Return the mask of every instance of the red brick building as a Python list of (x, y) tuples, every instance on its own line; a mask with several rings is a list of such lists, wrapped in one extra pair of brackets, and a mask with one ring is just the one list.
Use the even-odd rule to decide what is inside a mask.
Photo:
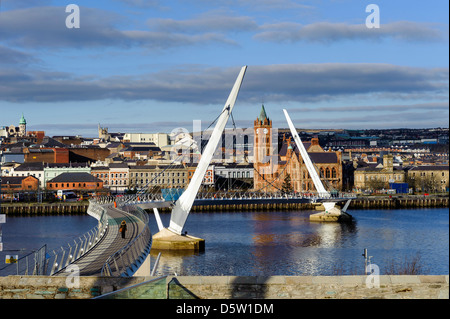
[(23, 176), (11, 177), (5, 176), (1, 178), (1, 192), (2, 198), (9, 198), (11, 194), (15, 192), (32, 191), (37, 191), (39, 187), (39, 181), (36, 177), (32, 176)]
[[(293, 191), (298, 192), (315, 192), (315, 187), (302, 158), (298, 148), (293, 140), (284, 138), (280, 149), (276, 155), (274, 144), (278, 142), (277, 140), (273, 141), (272, 130), (272, 122), (267, 115), (264, 106), (262, 106), (261, 113), (254, 123), (254, 189), (258, 191), (267, 192), (277, 192), (282, 190), (284, 182), (288, 180), (287, 177), (289, 174), (290, 184)], [(320, 145), (318, 138), (312, 138), (311, 141), (303, 143), (308, 154), (315, 166), (325, 186), (329, 190), (342, 190), (343, 173), (341, 152), (324, 151)]]
[(88, 173), (63, 173), (54, 178), (47, 182), (47, 190), (62, 190), (85, 191), (99, 191), (103, 189), (103, 181), (100, 179)]
[(69, 150), (65, 148), (25, 148), (24, 150), (25, 162), (30, 162), (53, 163), (70, 163), (69, 156)]

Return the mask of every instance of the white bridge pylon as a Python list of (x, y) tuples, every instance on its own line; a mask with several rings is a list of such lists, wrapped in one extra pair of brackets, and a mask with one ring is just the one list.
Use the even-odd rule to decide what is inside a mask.
[[(242, 67), (233, 87), (221, 113), (211, 136), (205, 148), (194, 174), (186, 190), (185, 191), (176, 202), (172, 210), (170, 222), (168, 229), (176, 234), (181, 235), (186, 221), (198, 192), (211, 160), (221, 138), (226, 125), (235, 104), (247, 67), (247, 66)], [(158, 224), (159, 228), (161, 228), (162, 224), (159, 219)]]
[[(314, 184), (317, 191), (322, 198), (331, 198), (331, 194), (326, 190), (312, 162), (302, 142), (292, 121), (286, 109), (283, 109), (284, 114), (288, 123), (290, 130), (296, 144), (299, 149), (300, 153)], [(326, 212), (331, 211), (335, 206), (335, 202), (331, 201), (322, 202)], [(349, 205), (351, 200), (348, 200), (342, 210), (345, 213)]]

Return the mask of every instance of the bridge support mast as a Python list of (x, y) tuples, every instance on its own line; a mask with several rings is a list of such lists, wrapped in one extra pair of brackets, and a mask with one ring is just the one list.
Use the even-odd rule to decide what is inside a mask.
[(247, 68), (247, 66), (242, 67), (228, 98), (221, 113), (211, 136), (203, 152), (195, 172), (186, 190), (176, 202), (172, 210), (169, 228), (163, 229), (158, 233), (153, 236), (153, 248), (158, 249), (183, 250), (200, 250), (204, 249), (204, 240), (199, 238), (182, 234), (184, 226), (209, 165), (220, 140), (223, 132), (233, 109)]
[(318, 213), (310, 215), (310, 221), (317, 221), (321, 222), (332, 221), (348, 221), (352, 219), (352, 216), (346, 213), (346, 211), (349, 205), (351, 200), (349, 199), (342, 210), (335, 206), (335, 202), (331, 200), (331, 195), (325, 188), (303, 144), (287, 111), (284, 109), (283, 111), (285, 115), (287, 121), (292, 135), (299, 150), (303, 160), (312, 179), (319, 196), (327, 198), (330, 198), (330, 200), (326, 200), (322, 203), (325, 209), (325, 212)]

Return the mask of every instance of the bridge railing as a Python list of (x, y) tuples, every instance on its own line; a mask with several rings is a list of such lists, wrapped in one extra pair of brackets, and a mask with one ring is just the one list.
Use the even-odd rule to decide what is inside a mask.
[(253, 192), (219, 192), (215, 193), (209, 192), (198, 192), (196, 199), (199, 200), (219, 200), (230, 199), (234, 200), (247, 199), (309, 199), (313, 201), (319, 199), (346, 198), (354, 198), (355, 196), (350, 193), (338, 193), (334, 194), (326, 193), (309, 192), (297, 193), (280, 193), (282, 192), (275, 193)]
[(119, 250), (107, 259), (101, 270), (101, 276), (120, 276), (125, 277), (132, 276), (144, 261), (150, 252), (152, 241), (152, 235), (148, 225), (149, 219), (148, 214), (142, 209), (133, 205), (124, 205), (119, 208), (140, 219), (145, 226), (135, 239), (134, 239), (124, 247)]
[(146, 202), (151, 201), (164, 201), (162, 194), (157, 194), (148, 193), (144, 194), (137, 195), (133, 194), (128, 195), (108, 196), (100, 196), (95, 198), (94, 201), (101, 205), (107, 204), (111, 204), (115, 202), (118, 206), (122, 206), (128, 204), (133, 204), (142, 201)]
[[(305, 192), (299, 193), (285, 193), (279, 192), (275, 193), (261, 192), (253, 192), (198, 192), (196, 196), (196, 200), (223, 200), (266, 199), (307, 199), (313, 202), (318, 200), (338, 198), (340, 199), (355, 198), (355, 194), (342, 192), (330, 194), (330, 193)], [(145, 194), (135, 195), (135, 194), (116, 196), (103, 196), (98, 198), (97, 201), (101, 204), (111, 203), (116, 202), (117, 205), (134, 204), (141, 202), (158, 202), (165, 201), (162, 194), (153, 194), (149, 193)]]
[(45, 270), (47, 250), (47, 245), (43, 245), (42, 247), (37, 250), (20, 257), (12, 264), (10, 264), (0, 269), (0, 276), (19, 275), (33, 275), (31, 276), (46, 275)]
[(55, 275), (74, 262), (96, 246), (106, 233), (108, 226), (108, 220), (105, 209), (95, 202), (90, 202), (88, 213), (99, 221), (97, 225), (86, 233), (75, 239), (73, 244), (68, 243), (67, 246), (62, 246), (53, 250), (49, 254), (47, 251), (47, 244), (36, 251), (28, 254), (18, 259), (16, 263), (0, 269), (1, 276), (8, 275)]
[(108, 217), (105, 209), (95, 201), (91, 201), (88, 210), (88, 214), (97, 219), (99, 223), (95, 227), (75, 240), (73, 245), (67, 243), (67, 247), (60, 246), (61, 249), (53, 250), (53, 254), (48, 257), (47, 264), (52, 266), (48, 268), (49, 272), (49, 275), (54, 275), (60, 272), (72, 263), (73, 263), (95, 247), (106, 234), (108, 227)]

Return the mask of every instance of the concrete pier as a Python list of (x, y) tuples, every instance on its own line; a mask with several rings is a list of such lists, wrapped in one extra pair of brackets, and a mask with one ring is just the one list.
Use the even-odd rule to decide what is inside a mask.
[(318, 213), (312, 214), (310, 216), (310, 221), (313, 222), (351, 222), (354, 218), (349, 214), (344, 211), (343, 212), (339, 206), (335, 206), (331, 208), (326, 209), (324, 205), (318, 205), (317, 207), (316, 205), (316, 210), (322, 210), (324, 211)]
[(310, 215), (310, 221), (313, 222), (349, 222), (353, 220), (352, 216), (344, 212), (319, 212), (321, 213), (317, 213)]
[(203, 239), (188, 235), (179, 235), (173, 232), (166, 228), (165, 228), (153, 236), (152, 249), (159, 250), (176, 250), (205, 251), (205, 240)]

